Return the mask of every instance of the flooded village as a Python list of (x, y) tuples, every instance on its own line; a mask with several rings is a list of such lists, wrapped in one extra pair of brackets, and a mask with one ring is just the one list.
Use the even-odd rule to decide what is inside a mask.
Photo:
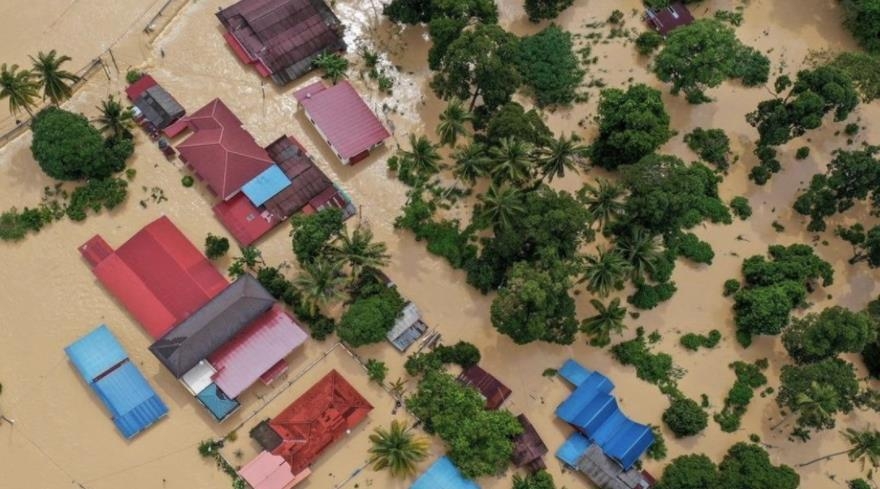
[[(310, 63), (277, 70), (233, 32), (241, 28), (230, 0), (35, 0), (6, 0), (0, 4), (0, 62), (28, 68), (37, 52), (57, 51), (72, 58), (63, 68), (88, 76), (60, 106), (97, 124), (102, 103), (111, 95), (126, 107), (149, 96), (164, 127), (133, 127), (133, 152), (118, 177), (128, 180), (125, 201), (78, 221), (64, 217), (19, 240), (0, 241), (0, 385), (0, 486), (85, 489), (210, 488), (424, 488), (547, 489), (537, 485), (514, 486), (514, 476), (547, 472), (557, 487), (688, 487), (661, 478), (676, 457), (703, 453), (718, 465), (737, 442), (762, 448), (773, 467), (790, 466), (801, 488), (851, 487), (847, 481), (872, 478), (871, 462), (849, 461), (850, 441), (840, 432), (880, 428), (875, 392), (880, 386), (859, 352), (843, 350), (836, 356), (852, 364), (861, 398), (832, 416), (832, 427), (811, 430), (806, 440), (795, 437), (798, 416), (777, 402), (785, 367), (797, 364), (780, 335), (755, 334), (747, 348), (740, 343), (729, 279), (742, 280), (744, 259), (768, 253), (768, 246), (804, 243), (833, 269), (833, 282), (807, 287), (790, 316), (799, 318), (837, 306), (859, 313), (878, 297), (877, 272), (866, 259), (853, 262), (853, 247), (833, 232), (839, 226), (878, 224), (865, 197), (831, 217), (825, 231), (807, 230), (810, 219), (793, 208), (816, 174), (824, 174), (839, 150), (857, 151), (880, 140), (878, 103), (863, 100), (841, 122), (828, 115), (820, 125), (774, 146), (781, 168), (763, 186), (755, 183), (757, 130), (746, 119), (762, 102), (775, 96), (774, 79), (813, 67), (817, 57), (862, 49), (843, 24), (844, 8), (838, 0), (704, 0), (687, 4), (697, 23), (721, 11), (741, 13), (741, 23), (730, 25), (738, 40), (769, 59), (769, 80), (752, 86), (730, 79), (704, 91), (711, 101), (693, 105), (654, 74), (656, 59), (638, 52), (635, 39), (650, 29), (642, 0), (576, 0), (553, 19), (531, 22), (520, 0), (497, 0), (497, 25), (516, 37), (534, 36), (552, 23), (569, 32), (582, 77), (572, 103), (537, 106), (534, 90), (518, 89), (511, 99), (538, 114), (554, 137), (576, 135), (584, 146), (600, 138), (602, 91), (643, 84), (659, 91), (670, 131), (655, 153), (699, 161), (685, 138), (697, 128), (723, 129), (729, 139), (729, 168), (718, 172), (717, 199), (722, 205), (741, 195), (750, 203), (751, 216), (717, 223), (703, 215), (687, 231), (715, 251), (708, 262), (673, 256), (673, 296), (644, 310), (627, 301), (641, 285), (633, 280), (600, 294), (579, 276), (567, 277), (577, 325), (573, 341), (515, 341), (496, 325), (504, 286), (478, 290), (470, 270), (455, 265), (400, 221), (418, 189), (439, 204), (430, 218), (468, 228), (496, 186), (485, 175), (468, 181), (454, 170), (457, 147), (441, 146), (435, 153), (447, 166), (412, 186), (399, 164), (420, 135), (439, 147), (438, 129), (449, 103), (436, 95), (428, 62), (433, 40), (425, 23), (395, 23), (384, 13), (382, 0), (328, 0), (348, 65), (336, 81)], [(493, 412), (520, 418), (509, 441), (514, 463), (473, 478), (463, 476), (436, 420), (419, 419), (420, 385), (434, 366), (414, 373), (409, 359), (461, 343), (476, 346), (479, 360), (439, 363), (461, 385), (476, 388)], [(286, 283), (305, 288), (299, 277), (318, 274), (297, 254), (296, 216), (317, 216), (332, 208), (345, 218), (345, 237), (364, 228), (389, 256), (380, 273), (348, 265), (347, 298), (305, 305), (284, 296)], [(33, 130), (15, 128), (28, 114), (11, 112), (4, 98), (0, 108), (0, 173), (0, 210), (31, 208), (76, 185), (48, 177), (32, 155)], [(382, 297), (391, 289), (401, 311), (394, 324), (368, 342), (343, 331), (344, 317), (360, 300), (356, 284)], [(405, 422), (425, 453), (404, 476), (372, 468), (371, 437)], [(612, 345), (635, 339), (672, 358), (673, 394), (620, 361)], [(574, 196), (587, 184), (622, 180), (621, 172), (580, 155), (575, 168), (533, 184)], [(738, 379), (733, 362), (760, 366), (767, 383), (755, 388), (736, 428), (726, 431), (715, 415), (726, 411), (731, 388)], [(592, 341), (582, 321), (619, 297), (626, 328), (605, 345)], [(664, 414), (676, 398), (699, 402), (708, 419), (696, 435), (675, 436)], [(130, 429), (115, 410), (130, 401), (134, 388), (122, 386), (115, 402), (108, 379), (124, 371), (152, 406)], [(613, 232), (594, 226), (594, 215), (572, 261), (615, 247)], [(685, 349), (680, 337), (719, 330), (721, 340), (711, 348)], [(204, 257), (206, 236), (227, 238), (231, 248), (223, 257)], [(481, 249), (493, 234), (489, 225), (472, 233), (470, 242)], [(665, 457), (646, 456), (662, 436)], [(284, 280), (266, 280), (265, 267), (275, 268)], [(337, 333), (319, 333), (326, 320), (337, 324)], [(251, 263), (240, 245), (260, 250)], [(588, 454), (611, 468), (591, 467)], [(386, 369), (376, 382), (376, 365)]]

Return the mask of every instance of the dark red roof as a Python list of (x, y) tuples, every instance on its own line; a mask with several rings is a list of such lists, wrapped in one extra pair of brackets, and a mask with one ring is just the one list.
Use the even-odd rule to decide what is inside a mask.
[(307, 115), (340, 158), (346, 163), (384, 141), (390, 134), (352, 86), (345, 80), (329, 87), (320, 81), (296, 91), (294, 95), (305, 110)]
[(244, 246), (249, 246), (274, 228), (281, 222), (279, 218), (264, 208), (254, 206), (244, 193), (240, 193), (226, 201), (221, 201), (212, 208), (217, 218), (238, 243)]
[(210, 190), (225, 201), (237, 193), (243, 185), (273, 164), (265, 150), (257, 144), (252, 135), (242, 127), (242, 123), (220, 99), (214, 100), (185, 119), (189, 128), (195, 132), (177, 147), (182, 159), (205, 181)]
[(126, 308), (154, 339), (160, 338), (174, 326), (195, 312), (226, 288), (228, 284), (226, 280), (205, 257), (181, 232), (168, 218), (163, 216), (149, 224), (114, 251), (105, 249), (110, 246), (98, 235), (79, 248), (81, 252), (93, 265), (93, 272), (99, 280)]
[(272, 74), (273, 82), (284, 84), (297, 78), (311, 70), (313, 59), (321, 53), (329, 51), (343, 51), (346, 46), (342, 38), (342, 24), (323, 0), (243, 0), (215, 14), (227, 30), (224, 36), (235, 53), (244, 63), (254, 64), (263, 77)]
[(149, 88), (158, 85), (156, 81), (149, 75), (145, 74), (137, 81), (126, 88), (125, 91), (129, 101), (134, 101)]
[(514, 449), (512, 455), (512, 460), (515, 466), (520, 467), (531, 464), (545, 455), (549, 450), (534, 427), (524, 414), (520, 414), (517, 419), (523, 428), (523, 432), (513, 439), (514, 445)]
[(668, 6), (654, 9), (647, 9), (646, 14), (646, 20), (660, 33), (665, 36), (671, 31), (679, 27), (687, 25), (693, 22), (694, 18), (686, 6), (681, 3), (673, 3)]
[(336, 370), (332, 370), (277, 416), (268, 424), (280, 437), (282, 441), (271, 453), (283, 457), (291, 466), (292, 473), (297, 474), (309, 467), (327, 447), (345, 435), (347, 431), (357, 426), (373, 408), (366, 399), (351, 386)]
[(458, 380), (464, 384), (473, 387), (481, 393), (486, 400), (486, 409), (490, 410), (494, 410), (499, 408), (507, 398), (511, 395), (512, 391), (493, 376), (475, 364), (462, 372)]

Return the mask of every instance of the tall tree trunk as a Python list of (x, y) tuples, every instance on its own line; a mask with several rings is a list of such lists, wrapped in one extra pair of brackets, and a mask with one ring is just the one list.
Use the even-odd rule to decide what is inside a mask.
[(840, 455), (847, 454), (849, 451), (849, 449), (844, 450), (816, 458), (803, 463), (797, 465), (797, 467), (803, 467), (820, 461), (827, 460)]
[(476, 102), (477, 99), (480, 93), (480, 90), (478, 85), (475, 89), (474, 93), (469, 106), (469, 112), (473, 112)]

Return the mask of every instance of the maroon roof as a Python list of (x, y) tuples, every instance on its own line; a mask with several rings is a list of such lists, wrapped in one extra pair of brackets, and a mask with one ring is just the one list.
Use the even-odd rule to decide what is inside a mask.
[(265, 150), (257, 144), (252, 135), (242, 127), (242, 123), (220, 99), (216, 99), (186, 118), (189, 128), (195, 132), (177, 147), (181, 159), (187, 163), (200, 178), (204, 179), (210, 190), (225, 201), (237, 193), (243, 185), (251, 180), (273, 164)]
[(493, 376), (475, 364), (462, 372), (458, 379), (463, 384), (473, 387), (481, 393), (486, 400), (486, 409), (490, 410), (494, 410), (499, 408), (507, 398), (511, 395), (512, 391)]
[(514, 438), (514, 448), (512, 456), (512, 460), (515, 466), (520, 467), (531, 464), (545, 455), (549, 450), (534, 427), (523, 413), (516, 417), (523, 428), (523, 432)]
[(666, 7), (646, 10), (646, 20), (660, 33), (665, 36), (671, 31), (679, 27), (687, 25), (693, 22), (694, 18), (686, 6), (681, 3), (673, 3)]
[(384, 141), (390, 134), (352, 86), (345, 80), (329, 87), (320, 81), (296, 91), (294, 95), (310, 119), (342, 160), (346, 163)]
[(125, 90), (128, 99), (133, 102), (135, 100), (149, 88), (150, 88), (159, 84), (149, 75), (145, 74), (141, 78), (134, 83), (129, 85)]
[(245, 63), (255, 64), (263, 76), (271, 74), (274, 82), (282, 85), (299, 77), (311, 70), (313, 59), (321, 53), (329, 51), (343, 51), (346, 46), (342, 38), (342, 24), (323, 0), (242, 0), (237, 3), (217, 13), (217, 17), (228, 31), (224, 36), (238, 57)]

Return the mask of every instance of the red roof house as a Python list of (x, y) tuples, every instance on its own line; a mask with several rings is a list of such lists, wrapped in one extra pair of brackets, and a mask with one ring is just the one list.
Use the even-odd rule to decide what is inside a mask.
[(251, 434), (265, 450), (282, 457), (290, 465), (292, 474), (296, 475), (306, 471), (322, 452), (365, 419), (373, 406), (344, 379), (336, 370), (332, 370), (272, 420), (257, 427)]
[(321, 81), (316, 82), (296, 91), (294, 95), (310, 121), (344, 164), (355, 163), (365, 158), (371, 150), (382, 144), (390, 135), (388, 131), (355, 90), (348, 82), (344, 80), (329, 87)]
[(229, 7), (221, 10), (216, 15), (227, 31), (223, 36), (238, 58), (245, 64), (252, 64), (262, 76), (271, 76), (276, 84), (283, 85), (311, 71), (314, 58), (323, 53), (346, 50), (346, 45), (342, 38), (343, 26), (324, 0), (242, 0)]
[(254, 489), (290, 489), (310, 475), (310, 471), (306, 470), (296, 475), (292, 474), (290, 465), (281, 457), (268, 452), (264, 451), (237, 472)]
[(475, 388), (486, 400), (486, 409), (491, 410), (497, 410), (512, 393), (511, 389), (506, 386), (495, 377), (478, 366), (474, 365), (462, 372), (458, 378), (459, 382), (465, 385)]
[(191, 315), (227, 287), (228, 282), (205, 257), (168, 218), (164, 216), (147, 225), (114, 251), (101, 236), (95, 236), (78, 249), (92, 266), (93, 272), (101, 283), (115, 296), (154, 339), (160, 338), (174, 326)]
[(182, 160), (190, 166), (199, 178), (204, 180), (211, 191), (223, 200), (227, 200), (237, 194), (243, 185), (249, 182), (273, 164), (265, 149), (258, 145), (251, 134), (242, 127), (242, 123), (230, 109), (219, 99), (215, 99), (185, 119), (188, 126), (194, 133), (177, 147)]
[(125, 90), (127, 96), (130, 102), (134, 102), (139, 97), (148, 89), (158, 85), (158, 83), (149, 75), (145, 74), (134, 83), (130, 84)]
[(674, 29), (687, 25), (693, 22), (694, 18), (686, 6), (680, 2), (676, 2), (664, 7), (646, 9), (645, 19), (651, 26), (661, 34), (665, 36)]

